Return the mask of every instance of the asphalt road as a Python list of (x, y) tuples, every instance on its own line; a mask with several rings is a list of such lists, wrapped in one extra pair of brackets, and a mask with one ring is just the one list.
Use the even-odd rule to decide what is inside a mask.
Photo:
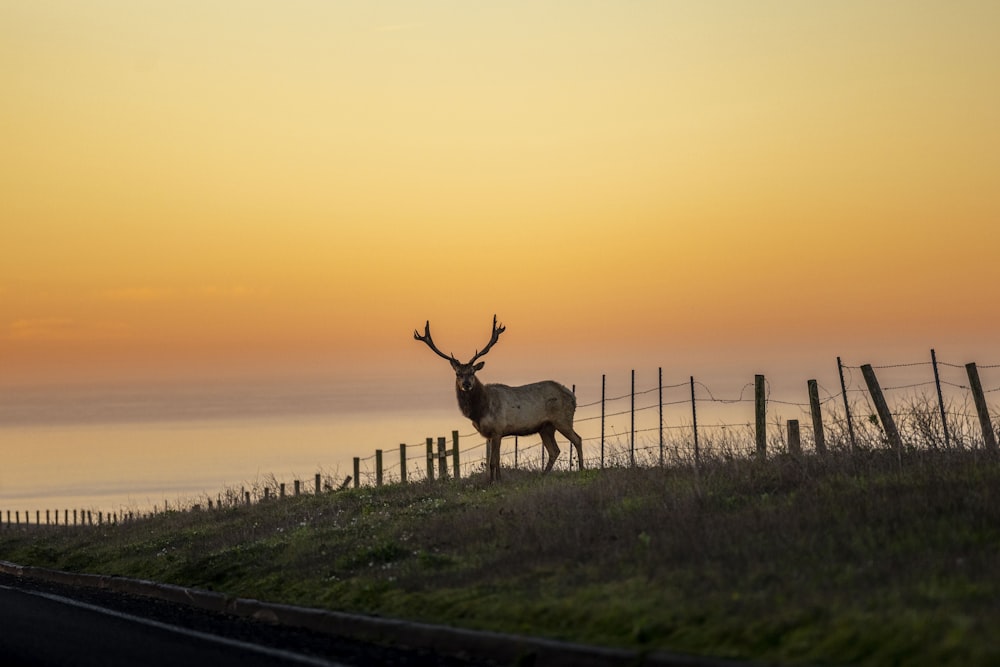
[(210, 665), (214, 667), (399, 665), (437, 665), (456, 667), (471, 664), (426, 653), (404, 651), (337, 638), (301, 630), (284, 628), (150, 599), (33, 581), (0, 574), (0, 664), (6, 667), (91, 666), (185, 666)]

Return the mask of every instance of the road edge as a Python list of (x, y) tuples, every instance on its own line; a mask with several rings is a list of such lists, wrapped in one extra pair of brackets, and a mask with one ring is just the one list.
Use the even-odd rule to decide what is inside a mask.
[(623, 666), (666, 667), (749, 667), (749, 663), (656, 651), (651, 652), (595, 646), (520, 635), (436, 625), (418, 622), (258, 601), (206, 590), (125, 577), (76, 573), (24, 565), (0, 560), (0, 572), (22, 578), (146, 597), (279, 625), (305, 629), (329, 635), (415, 650), (424, 650), (464, 659), (508, 665), (532, 665), (536, 667), (610, 667)]

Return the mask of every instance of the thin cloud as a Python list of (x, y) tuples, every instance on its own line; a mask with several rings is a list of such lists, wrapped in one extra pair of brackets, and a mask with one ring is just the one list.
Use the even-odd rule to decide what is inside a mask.
[(175, 289), (165, 288), (135, 287), (127, 287), (105, 290), (97, 293), (98, 298), (110, 301), (139, 303), (146, 302), (158, 302), (172, 299), (178, 297), (178, 293)]
[(223, 286), (211, 285), (202, 287), (198, 291), (198, 295), (209, 298), (240, 299), (254, 299), (267, 297), (271, 294), (271, 290), (267, 288), (256, 288), (239, 285)]
[(129, 337), (130, 331), (128, 325), (116, 322), (83, 323), (67, 318), (32, 318), (16, 320), (9, 325), (7, 336), (9, 340), (20, 342), (54, 342), (119, 340)]
[(71, 336), (75, 325), (73, 320), (61, 318), (36, 318), (34, 319), (23, 319), (12, 322), (9, 327), (8, 334), (9, 339), (17, 341), (46, 340), (62, 340)]
[(186, 299), (248, 299), (263, 298), (269, 296), (272, 291), (268, 288), (249, 287), (237, 284), (238, 285), (209, 285), (193, 288), (182, 289), (147, 287), (127, 287), (104, 290), (95, 293), (95, 298), (105, 301), (124, 303), (153, 303)]

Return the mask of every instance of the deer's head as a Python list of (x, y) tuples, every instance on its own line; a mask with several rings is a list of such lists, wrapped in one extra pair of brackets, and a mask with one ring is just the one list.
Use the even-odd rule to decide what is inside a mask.
[(449, 361), (456, 375), (456, 385), (459, 390), (467, 392), (473, 390), (477, 382), (475, 374), (484, 367), (484, 362), (477, 362), (481, 357), (485, 356), (498, 340), (501, 333), (505, 332), (505, 327), (497, 324), (496, 316), (494, 314), (492, 335), (490, 341), (481, 351), (477, 351), (469, 362), (463, 363), (452, 355), (446, 355), (437, 348), (432, 339), (428, 320), (425, 326), (425, 333), (421, 336), (417, 330), (414, 331), (414, 338), (425, 343), (434, 352), (439, 356)]
[(475, 387), (476, 381), (475, 373), (484, 368), (484, 362), (475, 363), (471, 362), (464, 364), (454, 359), (451, 362), (452, 367), (456, 374), (456, 385), (462, 391), (470, 391)]

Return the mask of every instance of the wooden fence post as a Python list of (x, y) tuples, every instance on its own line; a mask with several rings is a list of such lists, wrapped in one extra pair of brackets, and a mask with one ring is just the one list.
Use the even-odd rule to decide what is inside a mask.
[(797, 456), (801, 455), (800, 425), (798, 420), (787, 420), (788, 444), (788, 451), (790, 455)]
[(460, 471), (460, 461), (459, 438), (459, 432), (456, 430), (452, 430), (452, 443), (454, 479), (458, 480), (461, 476)]
[(399, 447), (400, 455), (400, 480), (404, 485), (407, 481), (407, 470), (406, 447), (406, 443), (400, 443)]
[[(572, 472), (573, 466), (573, 447), (569, 445), (568, 450), (568, 470)], [(574, 395), (574, 401), (575, 399), (575, 391), (577, 385), (573, 384), (571, 390)]]
[(301, 484), (300, 480), (295, 480), (294, 483), (294, 494), (295, 496), (299, 496), (301, 492)]
[(695, 469), (697, 470), (700, 464), (699, 445), (698, 437), (697, 416), (695, 394), (695, 386), (693, 376), (690, 376), (690, 386), (692, 410), (693, 426), (694, 453)]
[(354, 488), (359, 488), (360, 484), (360, 457), (353, 457), (353, 468), (354, 474), (353, 478)]
[(447, 478), (447, 467), (446, 438), (442, 436), (437, 438), (438, 454), (437, 452), (438, 459), (439, 477), (442, 481)]
[(812, 379), (807, 381), (810, 406), (814, 435), (816, 452), (822, 455), (826, 453), (826, 447), (821, 408), (818, 391), (818, 384), (816, 380)]
[(758, 373), (755, 377), (755, 398), (756, 454), (758, 459), (763, 460), (766, 458), (766, 393), (765, 376)]
[(635, 370), (632, 368), (631, 375), (631, 382), (630, 425), (630, 465), (635, 468)]
[[(426, 440), (426, 453), (427, 475), (427, 479), (430, 481), (434, 481), (435, 477), (434, 464), (433, 438), (429, 436)], [(488, 445), (487, 447), (487, 453), (488, 451)]]
[(606, 374), (602, 374), (601, 407), (601, 462), (600, 466), (602, 470), (605, 465), (605, 438), (606, 392)]
[(663, 378), (662, 367), (658, 367), (658, 403), (659, 409), (658, 413), (659, 417), (659, 465), (663, 468), (664, 462), (664, 433), (663, 410)]
[(864, 364), (861, 368), (865, 380), (886, 434), (889, 443), (897, 453), (897, 457), (901, 456), (902, 446), (902, 441), (893, 417), (886, 402), (874, 371), (870, 364)]
[(984, 438), (984, 442), (987, 450), (994, 453), (998, 452), (998, 444), (992, 424), (988, 406), (979, 376), (977, 367), (975, 363), (967, 363), (966, 368), (970, 383), (970, 388), (972, 392)]
[(845, 410), (845, 414), (848, 428), (850, 443), (850, 450), (852, 454), (856, 452), (856, 440), (853, 425), (849, 402), (846, 391), (846, 387), (843, 370), (843, 365), (840, 357), (838, 355), (837, 359), (838, 371), (842, 390), (842, 394)]
[(936, 388), (938, 399), (940, 413), (945, 440), (945, 446), (950, 448), (950, 437), (942, 391), (935, 350), (931, 348), (931, 356)]
[(382, 486), (383, 480), (383, 451), (380, 449), (376, 449), (375, 453), (376, 469), (376, 486)]
[(280, 483), (280, 498), (283, 499), (286, 497), (286, 485), (284, 482)]
[(321, 477), (320, 473), (315, 473), (315, 494), (318, 495), (321, 493)]

